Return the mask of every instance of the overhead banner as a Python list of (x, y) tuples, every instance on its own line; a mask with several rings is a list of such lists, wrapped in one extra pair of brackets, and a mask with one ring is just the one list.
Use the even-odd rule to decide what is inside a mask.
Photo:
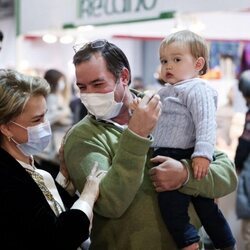
[(175, 12), (186, 12), (205, 11), (238, 10), (250, 7), (250, 4), (249, 0), (242, 0), (240, 1), (230, 0), (159, 0), (77, 0), (77, 20), (75, 21), (78, 25), (83, 24), (103, 25), (107, 24), (116, 23), (133, 22), (146, 20), (159, 19), (173, 17)]
[(242, 0), (238, 1), (232, 0), (150, 0), (52, 0), (15, 0), (16, 8), (17, 29), (19, 34), (24, 34), (28, 32), (38, 31), (48, 29), (61, 29), (66, 26), (75, 26), (92, 24), (93, 25), (101, 25), (121, 23), (134, 22), (148, 20), (167, 18), (172, 17), (175, 12), (195, 12), (202, 11), (239, 10), (249, 8), (250, 4), (249, 0)]
[(100, 25), (112, 23), (131, 22), (137, 21), (157, 19), (161, 18), (172, 17), (175, 10), (174, 6), (168, 8), (166, 4), (169, 1), (157, 0), (78, 0), (78, 18), (77, 23), (89, 24)]

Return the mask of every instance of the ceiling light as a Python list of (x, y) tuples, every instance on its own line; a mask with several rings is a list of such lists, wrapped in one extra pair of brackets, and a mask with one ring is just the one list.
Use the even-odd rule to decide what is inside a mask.
[(69, 35), (64, 35), (60, 37), (60, 43), (64, 44), (68, 44), (72, 43), (74, 39), (73, 36)]
[(46, 34), (44, 35), (43, 35), (42, 39), (44, 42), (52, 44), (52, 43), (56, 43), (57, 41), (57, 37), (54, 35), (50, 34)]

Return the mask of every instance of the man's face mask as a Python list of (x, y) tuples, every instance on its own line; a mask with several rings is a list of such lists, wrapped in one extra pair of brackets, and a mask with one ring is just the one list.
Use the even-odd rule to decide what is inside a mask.
[(12, 138), (13, 141), (22, 153), (27, 156), (34, 155), (41, 153), (48, 145), (51, 139), (51, 129), (49, 121), (46, 121), (35, 126), (28, 127), (26, 128), (16, 122), (10, 121), (14, 124), (22, 128), (27, 130), (28, 136), (28, 142), (19, 144)]
[(111, 119), (117, 116), (118, 116), (123, 105), (123, 101), (125, 94), (125, 89), (121, 102), (116, 102), (114, 96), (117, 84), (116, 84), (114, 90), (110, 92), (106, 93), (80, 93), (80, 98), (85, 107), (89, 110), (88, 111), (98, 119), (107, 120)]

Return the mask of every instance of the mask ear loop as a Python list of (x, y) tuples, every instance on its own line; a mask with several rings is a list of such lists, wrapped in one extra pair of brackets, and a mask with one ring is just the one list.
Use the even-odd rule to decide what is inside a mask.
[(122, 99), (120, 102), (124, 102), (123, 101), (125, 97), (126, 88), (125, 90), (125, 88), (127, 87), (124, 87), (124, 91)]
[[(125, 88), (124, 86), (124, 91), (123, 96), (121, 100), (120, 102), (119, 100), (119, 103), (123, 102), (123, 101), (125, 97)], [(121, 84), (119, 83), (121, 82), (117, 83), (116, 81), (115, 86), (115, 87), (113, 91), (114, 91), (115, 94), (115, 92), (118, 84)]]
[(22, 128), (27, 130), (28, 129), (23, 126), (13, 121), (9, 121), (12, 123)]
[(11, 141), (13, 141), (16, 145), (20, 145), (19, 144), (15, 139), (14, 141), (13, 137), (9, 137), (8, 135), (8, 140)]

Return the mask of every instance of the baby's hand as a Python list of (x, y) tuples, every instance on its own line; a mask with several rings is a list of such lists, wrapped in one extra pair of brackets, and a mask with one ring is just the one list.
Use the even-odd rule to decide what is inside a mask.
[(208, 173), (209, 166), (210, 162), (207, 158), (201, 157), (196, 157), (192, 159), (192, 165), (194, 173), (194, 177), (198, 180), (200, 180), (205, 177)]
[(138, 106), (141, 100), (141, 98), (137, 97), (138, 98), (134, 98), (133, 100), (129, 105), (129, 109), (132, 111), (134, 111)]
[(144, 95), (142, 99), (138, 97), (133, 99), (133, 100), (129, 105), (130, 110), (133, 112), (137, 108), (140, 103), (141, 107), (143, 107), (149, 103), (149, 102), (154, 96), (156, 94), (155, 91), (151, 90), (146, 90), (144, 93)]

